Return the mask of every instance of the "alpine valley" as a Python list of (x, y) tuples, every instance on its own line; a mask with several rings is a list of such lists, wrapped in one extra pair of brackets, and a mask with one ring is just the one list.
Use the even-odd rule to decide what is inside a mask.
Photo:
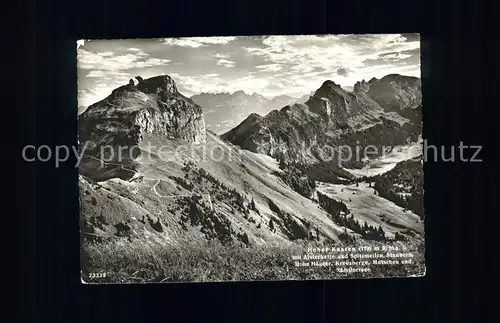
[[(424, 229), (422, 139), (422, 96), (420, 78), (391, 74), (379, 79), (359, 80), (350, 92), (328, 79), (315, 91), (299, 99), (284, 96), (272, 99), (244, 92), (211, 94), (205, 93), (189, 98), (180, 93), (173, 78), (165, 75), (144, 79), (137, 77), (115, 90), (106, 98), (90, 106), (78, 117), (80, 150), (83, 155), (79, 170), (80, 226), (82, 245), (82, 279), (86, 282), (132, 282), (268, 280), (388, 277), (424, 274)], [(414, 252), (412, 264), (403, 266), (373, 266), (366, 270), (356, 271), (325, 266), (294, 266), (294, 257), (302, 255), (311, 247), (324, 248), (334, 246), (387, 246), (393, 250)], [(361, 159), (350, 156), (354, 151), (362, 151)], [(364, 154), (368, 146), (381, 148)], [(228, 114), (235, 117), (217, 120)], [(249, 110), (261, 112), (244, 114)]]

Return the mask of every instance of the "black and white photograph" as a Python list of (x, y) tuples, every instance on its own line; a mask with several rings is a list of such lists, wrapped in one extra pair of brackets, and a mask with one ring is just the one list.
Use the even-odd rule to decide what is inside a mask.
[(81, 282), (87, 284), (109, 284), (364, 279), (425, 276), (424, 202), (421, 67), (419, 34), (344, 34), (340, 35), (290, 35), (137, 39), (83, 39), (77, 41), (78, 107), (78, 153), (81, 266)]

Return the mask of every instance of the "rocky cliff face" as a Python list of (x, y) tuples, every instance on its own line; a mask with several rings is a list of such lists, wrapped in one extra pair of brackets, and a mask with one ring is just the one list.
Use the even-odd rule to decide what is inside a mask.
[[(134, 169), (134, 160), (142, 153), (140, 148), (144, 143), (144, 136), (167, 140), (177, 139), (196, 144), (205, 142), (206, 138), (205, 124), (201, 107), (196, 104), (190, 99), (178, 92), (175, 82), (168, 76), (159, 76), (144, 80), (139, 77), (131, 80), (129, 84), (116, 89), (105, 99), (90, 106), (84, 113), (79, 116), (79, 140), (82, 150), (85, 146), (85, 155), (80, 168), (81, 172), (97, 179), (118, 175), (127, 179), (132, 174), (128, 169)], [(97, 165), (101, 159), (107, 161), (107, 166), (102, 168)]]
[[(295, 104), (271, 112), (264, 116), (251, 115), (239, 125), (222, 136), (222, 138), (248, 150), (286, 159), (293, 162), (309, 162), (326, 158), (325, 153), (333, 155), (332, 149), (341, 145), (353, 146), (359, 141), (361, 145), (374, 145), (386, 143), (383, 138), (389, 138), (392, 144), (404, 144), (408, 138), (416, 140), (416, 136), (421, 133), (421, 94), (420, 79), (398, 75), (389, 75), (379, 80), (374, 78), (368, 82), (363, 81), (356, 83), (352, 92), (346, 91), (331, 80), (325, 81), (319, 89), (303, 104)], [(343, 153), (338, 151), (337, 158)], [(324, 152), (327, 145), (329, 152)]]
[(394, 111), (399, 112), (406, 109), (414, 109), (421, 105), (422, 100), (421, 83), (420, 78), (404, 76), (396, 74), (390, 74), (379, 80), (375, 80), (368, 85), (366, 94), (382, 106), (386, 112)]
[(361, 80), (363, 81), (357, 81), (353, 88), (353, 92), (360, 93), (365, 93), (369, 90), (369, 86), (365, 80)]

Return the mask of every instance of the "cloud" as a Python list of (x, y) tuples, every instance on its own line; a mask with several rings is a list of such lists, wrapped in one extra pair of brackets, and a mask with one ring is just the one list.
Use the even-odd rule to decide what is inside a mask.
[(345, 68), (341, 67), (342, 68), (337, 69), (337, 74), (341, 76), (347, 76), (349, 74), (349, 70)]
[(195, 40), (185, 39), (165, 39), (164, 44), (171, 46), (175, 46), (186, 47), (196, 48), (204, 46), (202, 43), (194, 41)]
[(124, 70), (132, 68), (141, 68), (167, 64), (171, 62), (169, 59), (147, 58), (149, 55), (143, 52), (130, 53), (114, 56), (112, 52), (99, 52), (95, 53), (82, 49), (78, 49), (78, 68), (96, 70)]
[(235, 62), (234, 61), (230, 61), (225, 59), (221, 59), (219, 60), (218, 60), (216, 64), (220, 66), (230, 67), (234, 67), (235, 66)]
[(94, 71), (90, 71), (87, 75), (87, 77), (92, 78), (103, 78), (107, 76), (104, 71), (98, 70), (92, 70)]
[(391, 54), (386, 54), (379, 56), (383, 58), (382, 59), (390, 61), (391, 60), (399, 60), (411, 57), (411, 55), (399, 53), (389, 53)]
[(419, 57), (420, 53), (420, 49), (419, 48), (417, 49), (407, 50), (396, 52), (388, 52), (380, 54), (378, 57), (379, 58), (386, 61), (396, 61), (403, 60), (407, 59), (411, 57)]
[(227, 44), (233, 41), (237, 38), (235, 37), (191, 37), (187, 38), (168, 38), (164, 39), (164, 44), (172, 46), (186, 47), (197, 48), (202, 47), (208, 45), (214, 45)]
[(87, 77), (92, 78), (106, 78), (104, 79), (115, 78), (121, 76), (129, 77), (131, 74), (123, 72), (118, 71), (102, 70), (91, 70), (87, 75)]
[(335, 81), (341, 84), (350, 85), (363, 78), (369, 78), (373, 65), (380, 65), (382, 69), (399, 72), (411, 70), (412, 74), (419, 74), (419, 54), (420, 43), (418, 36), (404, 36), (397, 34), (375, 34), (371, 35), (336, 35), (314, 36), (269, 36), (261, 39), (261, 46), (247, 46), (243, 48), (250, 57), (259, 57), (267, 63), (259, 65), (272, 66), (276, 65), (283, 66), (282, 70), (292, 72), (279, 77), (297, 79), (297, 83), (309, 83), (303, 78), (308, 78), (311, 85), (316, 83), (325, 78), (331, 78), (336, 72)]
[[(106, 87), (102, 86), (102, 84), (96, 84), (94, 87), (83, 90), (78, 92), (78, 106), (81, 107), (87, 107), (92, 104), (110, 95), (110, 90)], [(99, 98), (99, 100), (95, 100), (95, 98)]]
[(282, 70), (282, 65), (278, 64), (266, 64), (262, 65), (258, 65), (254, 67), (258, 69), (259, 69), (263, 71), (276, 72)]
[(405, 37), (407, 41), (420, 41), (420, 35), (417, 33), (404, 33), (400, 35), (404, 37)]
[(230, 57), (230, 55), (229, 54), (225, 54), (212, 52), (211, 55), (212, 53), (213, 57), (221, 59), (226, 59)]
[(193, 37), (189, 38), (190, 40), (205, 44), (227, 44), (230, 42), (234, 41), (237, 37), (228, 36), (224, 36), (226, 37)]
[(310, 70), (316, 67), (320, 67), (324, 69), (336, 70), (343, 66), (348, 66), (350, 69), (364, 67), (363, 61), (367, 59), (373, 59), (387, 52), (397, 52), (405, 50), (411, 50), (419, 47), (419, 41), (414, 41), (408, 42), (405, 37), (398, 35), (339, 35), (326, 37), (314, 36), (269, 36), (262, 41), (263, 46), (258, 48), (254, 47), (245, 48), (251, 54), (263, 56), (272, 62), (277, 63), (292, 64), (298, 72)]
[(420, 76), (420, 38), (418, 34), (364, 34), (366, 35), (274, 36), (234, 37), (198, 37), (158, 39), (108, 40), (82, 41), (78, 49), (78, 65), (79, 87), (86, 91), (79, 93), (79, 98), (90, 104), (100, 100), (108, 95), (117, 87), (128, 83), (129, 78), (139, 75), (145, 78), (165, 74), (173, 77), (182, 93), (189, 96), (201, 92), (233, 92), (239, 90), (258, 93), (267, 96), (288, 95), (298, 97), (315, 90), (328, 78), (344, 87), (348, 87), (363, 79), (368, 80), (373, 77), (379, 78), (392, 73)]

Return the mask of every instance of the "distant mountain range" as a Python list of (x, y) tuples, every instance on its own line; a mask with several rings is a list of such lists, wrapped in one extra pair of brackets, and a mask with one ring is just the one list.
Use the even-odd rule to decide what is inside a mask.
[(258, 94), (247, 94), (242, 89), (233, 93), (203, 93), (190, 97), (193, 101), (203, 107), (205, 120), (207, 129), (219, 134), (223, 133), (229, 130), (246, 118), (252, 112), (262, 114), (266, 114), (274, 109), (278, 109), (299, 99), (285, 95), (281, 95), (273, 98), (267, 98)]

